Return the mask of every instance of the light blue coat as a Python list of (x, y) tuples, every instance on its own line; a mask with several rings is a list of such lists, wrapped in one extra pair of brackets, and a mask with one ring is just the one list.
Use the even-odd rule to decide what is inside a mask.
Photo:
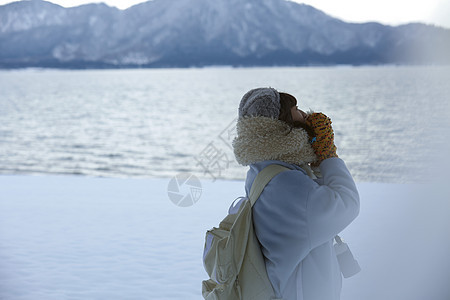
[(338, 158), (330, 158), (323, 161), (319, 167), (323, 178), (314, 180), (307, 176), (305, 171), (298, 166), (275, 160), (258, 162), (250, 165), (246, 180), (245, 188), (248, 195), (256, 174), (269, 164), (276, 163), (292, 169), (283, 172), (272, 179), (262, 193), (253, 208), (253, 219), (256, 234), (260, 242), (265, 259), (268, 276), (278, 297), (288, 300), (334, 300), (340, 298), (342, 279), (339, 267), (333, 246), (333, 238), (354, 220), (359, 212), (359, 196), (354, 182), (344, 162)]

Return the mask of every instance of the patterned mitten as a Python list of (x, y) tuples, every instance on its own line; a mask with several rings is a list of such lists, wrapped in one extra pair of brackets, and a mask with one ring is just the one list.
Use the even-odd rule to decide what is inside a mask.
[(322, 113), (313, 113), (307, 116), (306, 123), (314, 130), (316, 137), (312, 141), (312, 146), (318, 159), (319, 160), (311, 165), (317, 166), (324, 160), (328, 158), (335, 157), (339, 157), (336, 153), (337, 148), (334, 143), (334, 135), (333, 130), (331, 124), (331, 119)]

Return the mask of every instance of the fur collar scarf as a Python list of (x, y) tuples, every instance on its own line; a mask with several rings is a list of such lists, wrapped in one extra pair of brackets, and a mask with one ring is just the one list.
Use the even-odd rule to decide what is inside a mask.
[(309, 168), (308, 164), (316, 160), (316, 156), (313, 149), (309, 143), (309, 137), (305, 130), (300, 128), (294, 128), (291, 130), (290, 126), (281, 120), (264, 117), (243, 117), (238, 119), (236, 127), (237, 131), (237, 136), (232, 143), (236, 159), (239, 164), (246, 166), (259, 161), (272, 160), (278, 160), (297, 165)]

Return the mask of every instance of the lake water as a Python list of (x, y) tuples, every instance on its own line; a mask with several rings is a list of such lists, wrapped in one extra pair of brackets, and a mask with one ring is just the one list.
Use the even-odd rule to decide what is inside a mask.
[(429, 167), (447, 156), (450, 119), (450, 67), (406, 67), (384, 66), (378, 67), (239, 68), (169, 69), (101, 70), (41, 70), (37, 69), (0, 71), (0, 174), (71, 174), (113, 177), (171, 177), (181, 172), (188, 172), (205, 179), (244, 179), (247, 169), (235, 163), (231, 147), (238, 104), (243, 94), (253, 87), (270, 86), (297, 96), (300, 108), (323, 112), (332, 117), (339, 157), (343, 158), (357, 181), (384, 182), (420, 182), (430, 176)]

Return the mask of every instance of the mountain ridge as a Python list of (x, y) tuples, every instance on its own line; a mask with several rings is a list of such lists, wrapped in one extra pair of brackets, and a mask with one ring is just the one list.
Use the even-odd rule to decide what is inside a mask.
[(146, 67), (182, 67), (215, 65), (258, 66), (286, 65), (293, 66), (307, 65), (366, 64), (450, 64), (450, 29), (415, 23), (398, 26), (389, 26), (374, 22), (364, 23), (346, 23), (308, 5), (284, 0), (154, 0), (138, 4), (124, 10), (102, 4), (89, 4), (67, 8), (41, 0), (31, 0), (11, 3), (0, 7), (0, 67), (6, 68), (25, 67), (97, 68)]

